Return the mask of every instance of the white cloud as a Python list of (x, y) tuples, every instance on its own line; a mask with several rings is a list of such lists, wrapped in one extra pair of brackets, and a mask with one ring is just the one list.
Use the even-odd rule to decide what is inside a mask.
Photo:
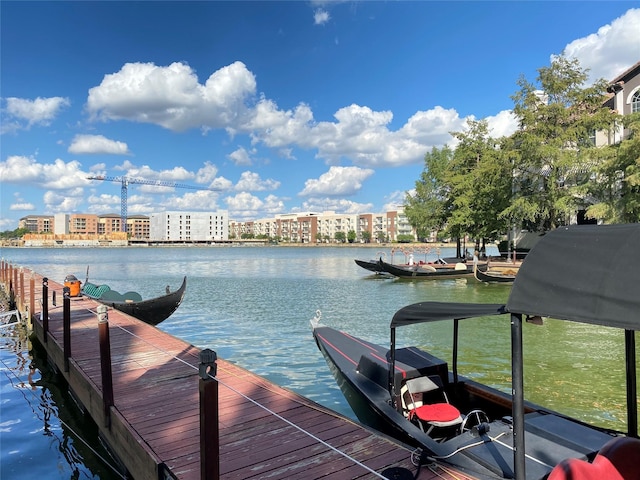
[(372, 203), (360, 203), (344, 199), (325, 197), (312, 197), (303, 202), (301, 208), (293, 209), (294, 212), (309, 212), (307, 211), (318, 212), (333, 211), (348, 214), (358, 214), (368, 212), (372, 212), (374, 207)]
[(330, 19), (331, 18), (329, 14), (326, 10), (319, 8), (314, 11), (314, 24), (317, 25), (323, 25), (327, 23)]
[(71, 144), (68, 149), (68, 152), (74, 154), (104, 154), (129, 155), (130, 152), (126, 143), (109, 139), (101, 135), (76, 135), (73, 139)]
[[(28, 128), (34, 125), (49, 125), (64, 108), (69, 106), (70, 102), (68, 98), (58, 97), (43, 98), (39, 97), (34, 100), (11, 97), (6, 99), (6, 112), (8, 119), (8, 125), (7, 130), (15, 130), (21, 128)], [(3, 134), (6, 129), (3, 126)], [(26, 125), (22, 124), (26, 121)], [(3, 118), (3, 125), (5, 121)]]
[(280, 182), (270, 179), (266, 180), (262, 180), (258, 174), (254, 172), (246, 171), (241, 174), (241, 178), (236, 185), (235, 189), (239, 191), (257, 191), (274, 190), (280, 187)]
[(490, 136), (494, 138), (499, 138), (505, 136), (509, 136), (516, 132), (518, 128), (518, 123), (515, 116), (511, 110), (504, 110), (493, 116), (484, 117), (488, 124), (489, 132)]
[(9, 210), (14, 211), (34, 211), (36, 208), (34, 204), (32, 203), (15, 203), (10, 205)]
[(240, 147), (230, 154), (228, 156), (236, 166), (248, 166), (252, 164), (251, 155), (255, 154), (256, 150), (252, 148), (251, 152), (247, 151), (244, 147)]
[(242, 62), (236, 62), (213, 73), (204, 84), (200, 84), (195, 73), (188, 65), (177, 62), (165, 67), (157, 66), (152, 63), (127, 63), (116, 73), (105, 75), (100, 85), (89, 90), (87, 109), (93, 120), (126, 120), (143, 123), (152, 123), (174, 131), (182, 131), (192, 128), (223, 128), (232, 127), (242, 120), (245, 110), (244, 101), (255, 93), (256, 85), (255, 77)]
[(323, 174), (317, 179), (310, 179), (305, 182), (305, 188), (298, 194), (302, 196), (346, 196), (354, 194), (362, 188), (362, 182), (371, 176), (375, 171), (371, 169), (363, 169), (359, 167), (347, 167), (331, 166), (329, 171)]
[(46, 211), (51, 212), (69, 213), (83, 211), (85, 211), (80, 209), (83, 205), (84, 201), (83, 189), (80, 188), (70, 189), (63, 192), (55, 191), (46, 191), (42, 199), (45, 205)]
[(46, 164), (37, 162), (35, 158), (31, 157), (17, 156), (9, 156), (6, 161), (0, 163), (0, 180), (7, 183), (16, 184), (28, 184), (32, 183), (45, 188), (56, 189), (66, 189), (86, 186), (88, 182), (87, 178), (87, 173), (80, 169), (81, 165), (78, 161), (65, 162), (61, 159), (57, 159), (52, 163)]
[(599, 28), (597, 32), (569, 43), (564, 49), (564, 54), (568, 57), (578, 59), (582, 68), (589, 68), (589, 83), (601, 78), (611, 80), (626, 70), (640, 60), (640, 8), (629, 9), (626, 13), (609, 24)]

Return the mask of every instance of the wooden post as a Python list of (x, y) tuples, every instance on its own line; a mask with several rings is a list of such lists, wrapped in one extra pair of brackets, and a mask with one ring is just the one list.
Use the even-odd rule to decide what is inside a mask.
[(209, 349), (205, 349), (200, 352), (199, 376), (200, 420), (200, 446), (201, 480), (219, 480), (219, 429), (218, 406), (219, 402), (218, 391), (218, 382), (213, 377), (217, 375), (216, 353)]
[(69, 372), (69, 359), (71, 356), (71, 339), (70, 316), (70, 288), (65, 286), (63, 289), (63, 342), (64, 364), (64, 371)]
[(20, 281), (19, 288), (20, 286), (19, 303), (19, 309), (20, 311), (24, 311), (25, 298), (24, 279), (24, 271), (22, 267), (21, 266), (19, 275), (20, 277)]
[(42, 318), (43, 336), (43, 340), (45, 344), (47, 343), (48, 331), (48, 278), (44, 277), (42, 281)]
[(35, 310), (35, 283), (34, 272), (32, 271), (30, 278), (30, 286), (29, 290), (30, 294), (29, 311), (29, 324), (30, 330), (32, 327), (32, 323)]
[(99, 337), (100, 355), (102, 382), (103, 412), (104, 418), (104, 426), (110, 429), (111, 424), (110, 409), (114, 404), (114, 399), (112, 379), (112, 369), (110, 349), (110, 343), (108, 319), (107, 309), (107, 305), (98, 305), (97, 310)]

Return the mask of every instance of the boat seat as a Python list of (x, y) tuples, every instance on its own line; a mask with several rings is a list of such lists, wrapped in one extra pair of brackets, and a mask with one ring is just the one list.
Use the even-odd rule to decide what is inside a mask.
[[(447, 396), (440, 382), (440, 378), (436, 376), (432, 377), (424, 376), (407, 380), (401, 392), (405, 409), (410, 420), (417, 419), (419, 427), (426, 433), (429, 434), (437, 427), (446, 427), (459, 425), (463, 419), (458, 409), (449, 403)], [(427, 397), (431, 399), (436, 396), (440, 397), (442, 401), (435, 403), (426, 403)]]
[(548, 480), (640, 480), (640, 470), (637, 463), (640, 456), (640, 439), (628, 437), (616, 437), (605, 444), (597, 454), (592, 463), (575, 458), (567, 459), (558, 464), (550, 473)]

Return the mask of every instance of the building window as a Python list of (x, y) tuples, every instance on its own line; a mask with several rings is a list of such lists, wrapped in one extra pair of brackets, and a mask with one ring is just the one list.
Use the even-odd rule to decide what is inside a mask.
[(633, 95), (631, 101), (631, 113), (635, 113), (640, 112), (640, 90), (637, 90)]

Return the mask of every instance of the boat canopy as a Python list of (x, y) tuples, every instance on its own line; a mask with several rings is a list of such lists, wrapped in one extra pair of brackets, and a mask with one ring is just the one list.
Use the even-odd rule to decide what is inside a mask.
[(586, 225), (561, 227), (544, 235), (531, 251), (520, 268), (507, 302), (507, 310), (511, 312), (620, 328), (627, 330), (640, 330), (640, 250), (640, 223), (613, 225)]
[(393, 316), (390, 327), (394, 328), (413, 324), (449, 320), (459, 320), (469, 318), (505, 314), (507, 311), (504, 304), (451, 303), (443, 302), (421, 302), (415, 304), (409, 305), (397, 311)]

